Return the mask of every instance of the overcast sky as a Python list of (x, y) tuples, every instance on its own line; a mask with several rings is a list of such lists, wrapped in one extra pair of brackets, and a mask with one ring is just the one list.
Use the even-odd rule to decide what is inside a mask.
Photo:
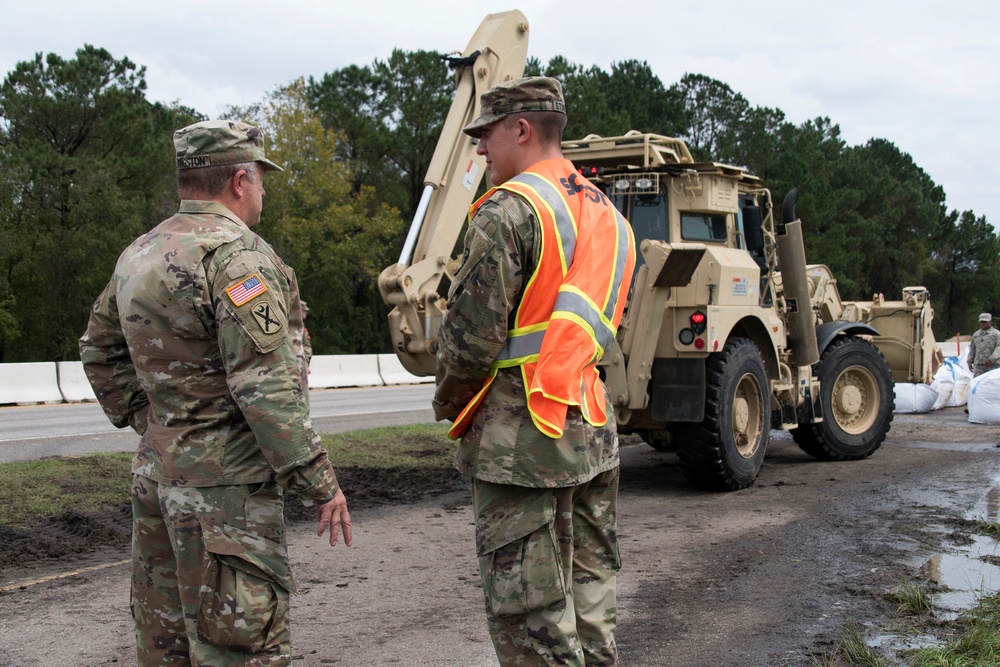
[(922, 0), (747, 1), (601, 0), (501, 2), (490, 0), (380, 0), (376, 1), (308, 0), (217, 2), (213, 0), (160, 2), (137, 0), (0, 0), (0, 70), (4, 75), (37, 52), (54, 52), (68, 58), (85, 43), (108, 49), (116, 59), (125, 56), (147, 67), (148, 99), (167, 102), (177, 101), (214, 117), (224, 106), (259, 101), (266, 93), (301, 76), (318, 76), (351, 64), (366, 65), (389, 56), (394, 48), (406, 50), (462, 51), (486, 14), (518, 8), (530, 23), (529, 54), (543, 61), (560, 54), (574, 63), (610, 70), (610, 63), (630, 59), (645, 60), (668, 88), (686, 73), (700, 73), (725, 82), (755, 105), (781, 109), (796, 124), (821, 116), (830, 117), (850, 145), (862, 144), (872, 137), (885, 138), (910, 155), (946, 191), (948, 209), (973, 210), (1000, 231), (1000, 207), (996, 193), (1000, 176), (1000, 140), (995, 116), (1000, 105), (1000, 1), (947, 2)]

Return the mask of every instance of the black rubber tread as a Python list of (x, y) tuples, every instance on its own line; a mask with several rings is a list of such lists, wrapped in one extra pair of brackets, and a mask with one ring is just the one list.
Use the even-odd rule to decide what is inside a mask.
[[(814, 370), (821, 383), (821, 397), (824, 419), (821, 423), (806, 423), (791, 431), (793, 439), (804, 452), (817, 459), (833, 461), (856, 460), (867, 458), (880, 447), (891, 427), (894, 401), (892, 373), (884, 357), (875, 345), (866, 340), (848, 335), (835, 340), (828, 346)], [(852, 435), (842, 430), (833, 415), (833, 387), (836, 380), (845, 369), (855, 365), (862, 366), (871, 372), (878, 385), (879, 402), (877, 416), (871, 427), (862, 434)]]
[[(757, 346), (749, 339), (733, 338), (728, 341), (721, 352), (711, 354), (706, 360), (706, 380), (705, 417), (701, 423), (680, 425), (675, 445), (683, 472), (692, 484), (709, 490), (734, 491), (754, 484), (764, 458), (770, 430), (770, 390), (763, 359)], [(749, 372), (755, 376), (760, 390), (761, 410), (761, 424), (759, 441), (752, 457), (748, 459), (740, 455), (733, 440), (731, 426), (733, 401), (739, 379)]]

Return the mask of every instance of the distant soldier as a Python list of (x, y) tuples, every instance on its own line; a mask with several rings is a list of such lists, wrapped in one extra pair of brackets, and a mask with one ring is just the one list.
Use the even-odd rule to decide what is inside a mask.
[(988, 313), (981, 313), (979, 317), (980, 330), (973, 334), (969, 349), (967, 361), (975, 377), (994, 369), (1000, 367), (1000, 332), (992, 326), (992, 315)]
[(206, 121), (174, 132), (180, 211), (131, 244), (121, 255), (109, 284), (96, 301), (79, 349), (87, 375), (109, 419), (118, 427), (130, 426), (142, 436), (133, 464), (132, 503), (134, 525), (131, 600), (139, 665), (290, 665), (289, 594), (295, 590), (286, 547), (282, 489), (294, 489), (306, 505), (317, 505), (318, 535), (329, 529), (331, 547), (342, 529), (347, 546), (353, 542), (347, 503), (320, 439), (310, 424), (302, 353), (303, 317), (295, 275), (251, 228), (260, 221), (265, 172), (282, 169), (265, 158), (263, 136), (258, 128), (232, 121)]

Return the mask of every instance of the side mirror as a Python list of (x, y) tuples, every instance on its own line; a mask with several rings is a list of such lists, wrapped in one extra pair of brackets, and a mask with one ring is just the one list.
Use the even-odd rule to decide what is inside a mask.
[(761, 209), (757, 206), (746, 206), (742, 210), (744, 233), (748, 250), (752, 252), (761, 251), (764, 247), (763, 220)]

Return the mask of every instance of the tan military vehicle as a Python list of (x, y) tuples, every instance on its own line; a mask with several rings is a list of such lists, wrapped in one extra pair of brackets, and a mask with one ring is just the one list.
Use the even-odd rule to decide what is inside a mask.
[[(700, 486), (733, 491), (754, 483), (773, 429), (789, 430), (799, 447), (814, 458), (836, 460), (868, 457), (881, 445), (893, 421), (893, 382), (930, 382), (941, 360), (931, 329), (933, 314), (925, 288), (906, 288), (900, 301), (842, 302), (830, 269), (805, 263), (802, 222), (795, 215), (796, 191), (785, 197), (780, 222), (775, 220), (770, 191), (744, 168), (711, 162), (695, 162), (683, 140), (632, 131), (621, 137), (592, 136), (563, 143), (564, 155), (607, 195), (631, 223), (640, 256), (618, 340), (598, 364), (611, 395), (620, 434), (636, 433), (655, 448), (676, 451), (687, 478)], [(500, 81), (522, 75), (527, 43), (527, 21), (517, 11), (488, 16), (456, 65), (458, 90), (426, 180), (425, 202), (418, 211), (399, 262), (384, 271), (379, 282), (385, 302), (395, 307), (389, 317), (395, 351), (408, 371), (418, 375), (434, 374), (433, 352), (448, 283), (460, 266), (466, 211), (478, 189), (484, 166), (461, 127), (479, 114), (479, 94)]]

